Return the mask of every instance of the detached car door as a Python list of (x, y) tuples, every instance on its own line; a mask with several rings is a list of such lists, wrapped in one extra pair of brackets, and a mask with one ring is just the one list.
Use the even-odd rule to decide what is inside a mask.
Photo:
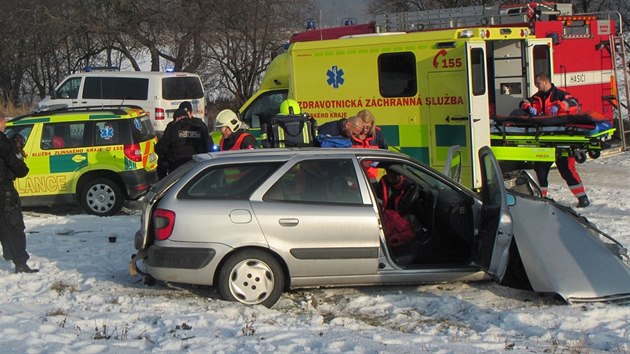
[(304, 277), (341, 276), (374, 274), (378, 271), (379, 241), (379, 223), (374, 208), (369, 199), (365, 180), (358, 176), (358, 163), (349, 154), (347, 158), (333, 158), (319, 157), (290, 162), (278, 172), (277, 177), (257, 200), (255, 195), (252, 199), (252, 205), (257, 219), (270, 247), (286, 261), (294, 285), (300, 283), (296, 278)]

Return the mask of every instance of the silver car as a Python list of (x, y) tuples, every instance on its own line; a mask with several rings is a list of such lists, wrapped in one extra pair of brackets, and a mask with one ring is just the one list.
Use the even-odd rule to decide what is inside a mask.
[(269, 149), (212, 153), (199, 155), (154, 186), (146, 196), (141, 227), (135, 238), (137, 253), (130, 262), (132, 274), (141, 273), (161, 281), (215, 286), (223, 298), (245, 304), (272, 306), (287, 288), (428, 283), (493, 279), (505, 285), (558, 294), (569, 303), (630, 298), (630, 266), (623, 246), (569, 209), (550, 200), (506, 190), (500, 169), (489, 148), (484, 147), (479, 152), (484, 186), (478, 195), (438, 172), (404, 155), (386, 150), (356, 149)]

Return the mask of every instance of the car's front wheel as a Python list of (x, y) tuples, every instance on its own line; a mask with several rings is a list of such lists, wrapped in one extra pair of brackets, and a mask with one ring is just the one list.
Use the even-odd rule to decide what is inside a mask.
[(87, 213), (100, 216), (110, 216), (116, 214), (121, 210), (123, 203), (123, 194), (119, 186), (113, 180), (106, 178), (96, 178), (87, 182), (82, 188), (79, 196), (79, 200), (82, 207)]
[(266, 252), (259, 250), (244, 250), (233, 255), (228, 259), (220, 270), (218, 278), (218, 290), (224, 300), (235, 301), (250, 305), (255, 305), (259, 304), (269, 307), (273, 306), (279, 298), (283, 290), (284, 284), (284, 273), (279, 263), (273, 256)]

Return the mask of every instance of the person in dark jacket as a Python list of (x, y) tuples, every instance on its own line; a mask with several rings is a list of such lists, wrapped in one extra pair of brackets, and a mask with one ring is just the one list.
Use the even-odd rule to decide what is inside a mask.
[(235, 112), (228, 109), (225, 109), (218, 113), (215, 122), (215, 128), (221, 132), (222, 136), (219, 146), (219, 151), (231, 150), (254, 149), (259, 147), (254, 136), (244, 130), (244, 125)]
[(360, 117), (355, 116), (347, 118), (343, 118), (338, 120), (325, 123), (319, 126), (318, 131), (319, 139), (321, 143), (322, 137), (339, 137), (349, 140), (348, 147), (355, 145), (355, 142), (358, 141), (360, 134), (362, 134), (364, 126), (363, 122)]
[(208, 133), (208, 128), (202, 120), (195, 118), (191, 118), (187, 111), (183, 109), (177, 109), (174, 114), (174, 122), (169, 123), (166, 128), (162, 137), (155, 146), (155, 150), (158, 155), (158, 164), (160, 159), (166, 159), (167, 164), (166, 168), (168, 174), (185, 163), (191, 160), (194, 154), (209, 152), (209, 147), (213, 144), (211, 138)]
[(22, 150), (17, 148), (15, 144), (5, 135), (6, 123), (6, 116), (0, 112), (0, 240), (3, 250), (3, 256), (5, 260), (12, 260), (15, 266), (15, 273), (34, 273), (40, 271), (37, 269), (32, 269), (27, 265), (27, 261), (30, 257), (26, 250), (26, 236), (24, 232), (25, 228), (19, 195), (14, 186), (14, 179), (26, 176), (29, 170), (24, 161), (25, 157)]
[[(578, 112), (578, 101), (568, 93), (558, 88), (552, 84), (548, 74), (536, 74), (534, 83), (539, 91), (528, 100), (521, 102), (520, 108), (532, 116), (540, 115), (547, 116), (555, 116), (561, 114), (573, 114)], [(576, 163), (574, 156), (556, 156), (555, 162), (561, 176), (566, 182), (570, 190), (578, 200), (578, 208), (587, 207), (590, 203), (580, 177), (575, 167)], [(534, 162), (534, 168), (541, 190), (543, 196), (547, 196), (548, 190), (548, 176), (553, 162)]]

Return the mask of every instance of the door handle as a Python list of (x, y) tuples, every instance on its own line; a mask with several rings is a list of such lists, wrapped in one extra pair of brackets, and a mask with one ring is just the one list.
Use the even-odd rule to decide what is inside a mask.
[(453, 117), (447, 116), (446, 119), (447, 122), (454, 121), (462, 121), (467, 120), (470, 118), (467, 116)]
[(86, 156), (82, 155), (75, 155), (72, 157), (72, 161), (78, 163), (86, 160)]
[(299, 224), (299, 220), (295, 218), (283, 218), (279, 219), (279, 224), (282, 226), (289, 227), (293, 227), (298, 225)]

